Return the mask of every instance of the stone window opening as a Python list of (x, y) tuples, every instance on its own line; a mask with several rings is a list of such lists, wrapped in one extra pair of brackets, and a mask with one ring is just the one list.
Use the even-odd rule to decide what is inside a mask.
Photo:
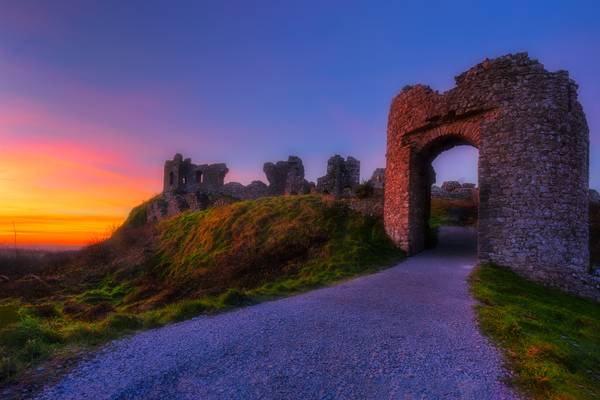
[(203, 176), (202, 171), (196, 171), (196, 183), (201, 184), (203, 180)]
[(186, 177), (183, 177), (182, 180), (182, 184), (184, 184), (184, 186), (187, 182), (187, 181)]
[(173, 172), (170, 172), (169, 175), (169, 184), (171, 187), (174, 183), (174, 176)]

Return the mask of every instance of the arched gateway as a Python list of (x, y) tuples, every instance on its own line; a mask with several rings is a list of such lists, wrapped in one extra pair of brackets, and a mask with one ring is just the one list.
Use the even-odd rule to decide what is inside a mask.
[(595, 297), (592, 287), (581, 289), (581, 281), (589, 282), (588, 173), (589, 133), (584, 113), (577, 99), (577, 86), (566, 71), (548, 72), (540, 63), (523, 53), (485, 61), (456, 77), (456, 87), (441, 94), (421, 85), (405, 87), (393, 100), (389, 114), (384, 216), (387, 233), (411, 255), (424, 249), (433, 171), (430, 163), (439, 153), (459, 144), (471, 144), (479, 149), (479, 181), (480, 195), (478, 241), (479, 259), (511, 267), (531, 278)]

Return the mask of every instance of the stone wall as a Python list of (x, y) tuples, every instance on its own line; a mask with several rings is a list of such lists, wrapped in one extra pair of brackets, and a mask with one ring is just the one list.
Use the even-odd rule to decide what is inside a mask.
[(441, 187), (434, 185), (431, 188), (431, 197), (446, 200), (469, 200), (478, 203), (479, 192), (474, 183), (461, 183), (457, 181), (446, 181), (442, 183)]
[(166, 160), (164, 167), (163, 192), (180, 193), (191, 193), (197, 191), (202, 191), (206, 192), (213, 191), (218, 191), (224, 184), (224, 179), (229, 170), (225, 164), (210, 164), (197, 165), (192, 163), (190, 158), (183, 159), (182, 155), (178, 153), (174, 156), (173, 160)]
[(590, 203), (600, 203), (600, 194), (599, 192), (593, 189), (589, 189), (589, 199)]
[[(147, 219), (151, 222), (172, 216), (185, 211), (199, 210), (218, 205), (227, 204), (236, 201), (252, 199), (269, 196), (307, 194), (315, 191), (315, 184), (305, 179), (303, 162), (299, 157), (289, 156), (287, 161), (269, 162), (264, 164), (263, 169), (269, 183), (268, 185), (261, 181), (254, 181), (247, 186), (237, 182), (224, 183), (225, 176), (229, 170), (224, 163), (195, 165), (189, 158), (184, 159), (181, 154), (176, 154), (172, 160), (167, 160), (164, 167), (163, 192), (147, 205)], [(339, 195), (351, 195), (359, 180), (360, 166), (359, 161), (351, 157), (345, 160), (338, 156), (334, 156), (329, 160), (327, 182), (331, 182), (331, 188), (335, 192), (337, 187), (349, 190), (345, 192), (339, 189)]]
[(298, 157), (290, 155), (287, 161), (279, 161), (275, 163), (270, 162), (264, 163), (263, 170), (269, 183), (269, 195), (283, 195), (306, 194), (311, 191), (311, 183), (304, 178), (304, 168), (302, 160)]
[(480, 202), (478, 240), (478, 252), (480, 260), (508, 266), (527, 277), (590, 297), (600, 298), (600, 293), (590, 279), (589, 269), (588, 192), (588, 129), (584, 113), (577, 99), (577, 86), (566, 71), (548, 72), (539, 62), (522, 53), (485, 61), (456, 77), (456, 87), (444, 93), (439, 93), (424, 85), (407, 86), (393, 99), (389, 113), (384, 215), (387, 233), (410, 254), (423, 250), (431, 185), (431, 161), (442, 152), (456, 145), (468, 144), (479, 148), (479, 176)]
[(346, 161), (340, 155), (333, 155), (328, 161), (327, 168), (327, 172), (325, 176), (318, 178), (316, 188), (317, 192), (332, 195), (338, 197), (349, 196), (353, 194), (356, 187), (360, 182), (360, 161), (352, 157), (347, 157)]

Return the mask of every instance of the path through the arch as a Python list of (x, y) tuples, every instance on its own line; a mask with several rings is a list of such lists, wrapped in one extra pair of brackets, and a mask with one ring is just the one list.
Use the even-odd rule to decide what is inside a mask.
[(142, 333), (109, 344), (92, 359), (84, 362), (55, 386), (47, 388), (39, 397), (45, 399), (387, 399), (512, 399), (517, 397), (501, 380), (504, 374), (499, 353), (477, 330), (473, 307), (474, 302), (469, 295), (466, 279), (476, 261), (474, 231), (461, 228), (442, 228), (439, 247), (426, 251), (394, 267), (373, 275), (357, 278), (335, 286), (210, 317), (203, 317)]

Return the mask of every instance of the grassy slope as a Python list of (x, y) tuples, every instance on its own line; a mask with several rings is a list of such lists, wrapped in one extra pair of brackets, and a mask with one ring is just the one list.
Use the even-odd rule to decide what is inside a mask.
[(514, 383), (526, 393), (537, 399), (600, 399), (600, 305), (544, 287), (526, 280), (505, 268), (484, 264), (471, 275), (471, 287), (473, 295), (481, 302), (477, 309), (481, 329), (504, 349), (505, 354), (514, 373)]
[(158, 326), (206, 312), (212, 312), (294, 293), (389, 265), (403, 256), (385, 235), (380, 218), (367, 217), (350, 210), (340, 202), (325, 202), (315, 196), (273, 197), (243, 202), (198, 212), (186, 213), (152, 226), (144, 226), (144, 207), (135, 208), (125, 225), (111, 239), (83, 251), (73, 264), (53, 273), (53, 286), (47, 286), (42, 296), (36, 297), (16, 285), (13, 296), (0, 300), (0, 381), (9, 379), (42, 360), (68, 351), (104, 342), (134, 330)]

